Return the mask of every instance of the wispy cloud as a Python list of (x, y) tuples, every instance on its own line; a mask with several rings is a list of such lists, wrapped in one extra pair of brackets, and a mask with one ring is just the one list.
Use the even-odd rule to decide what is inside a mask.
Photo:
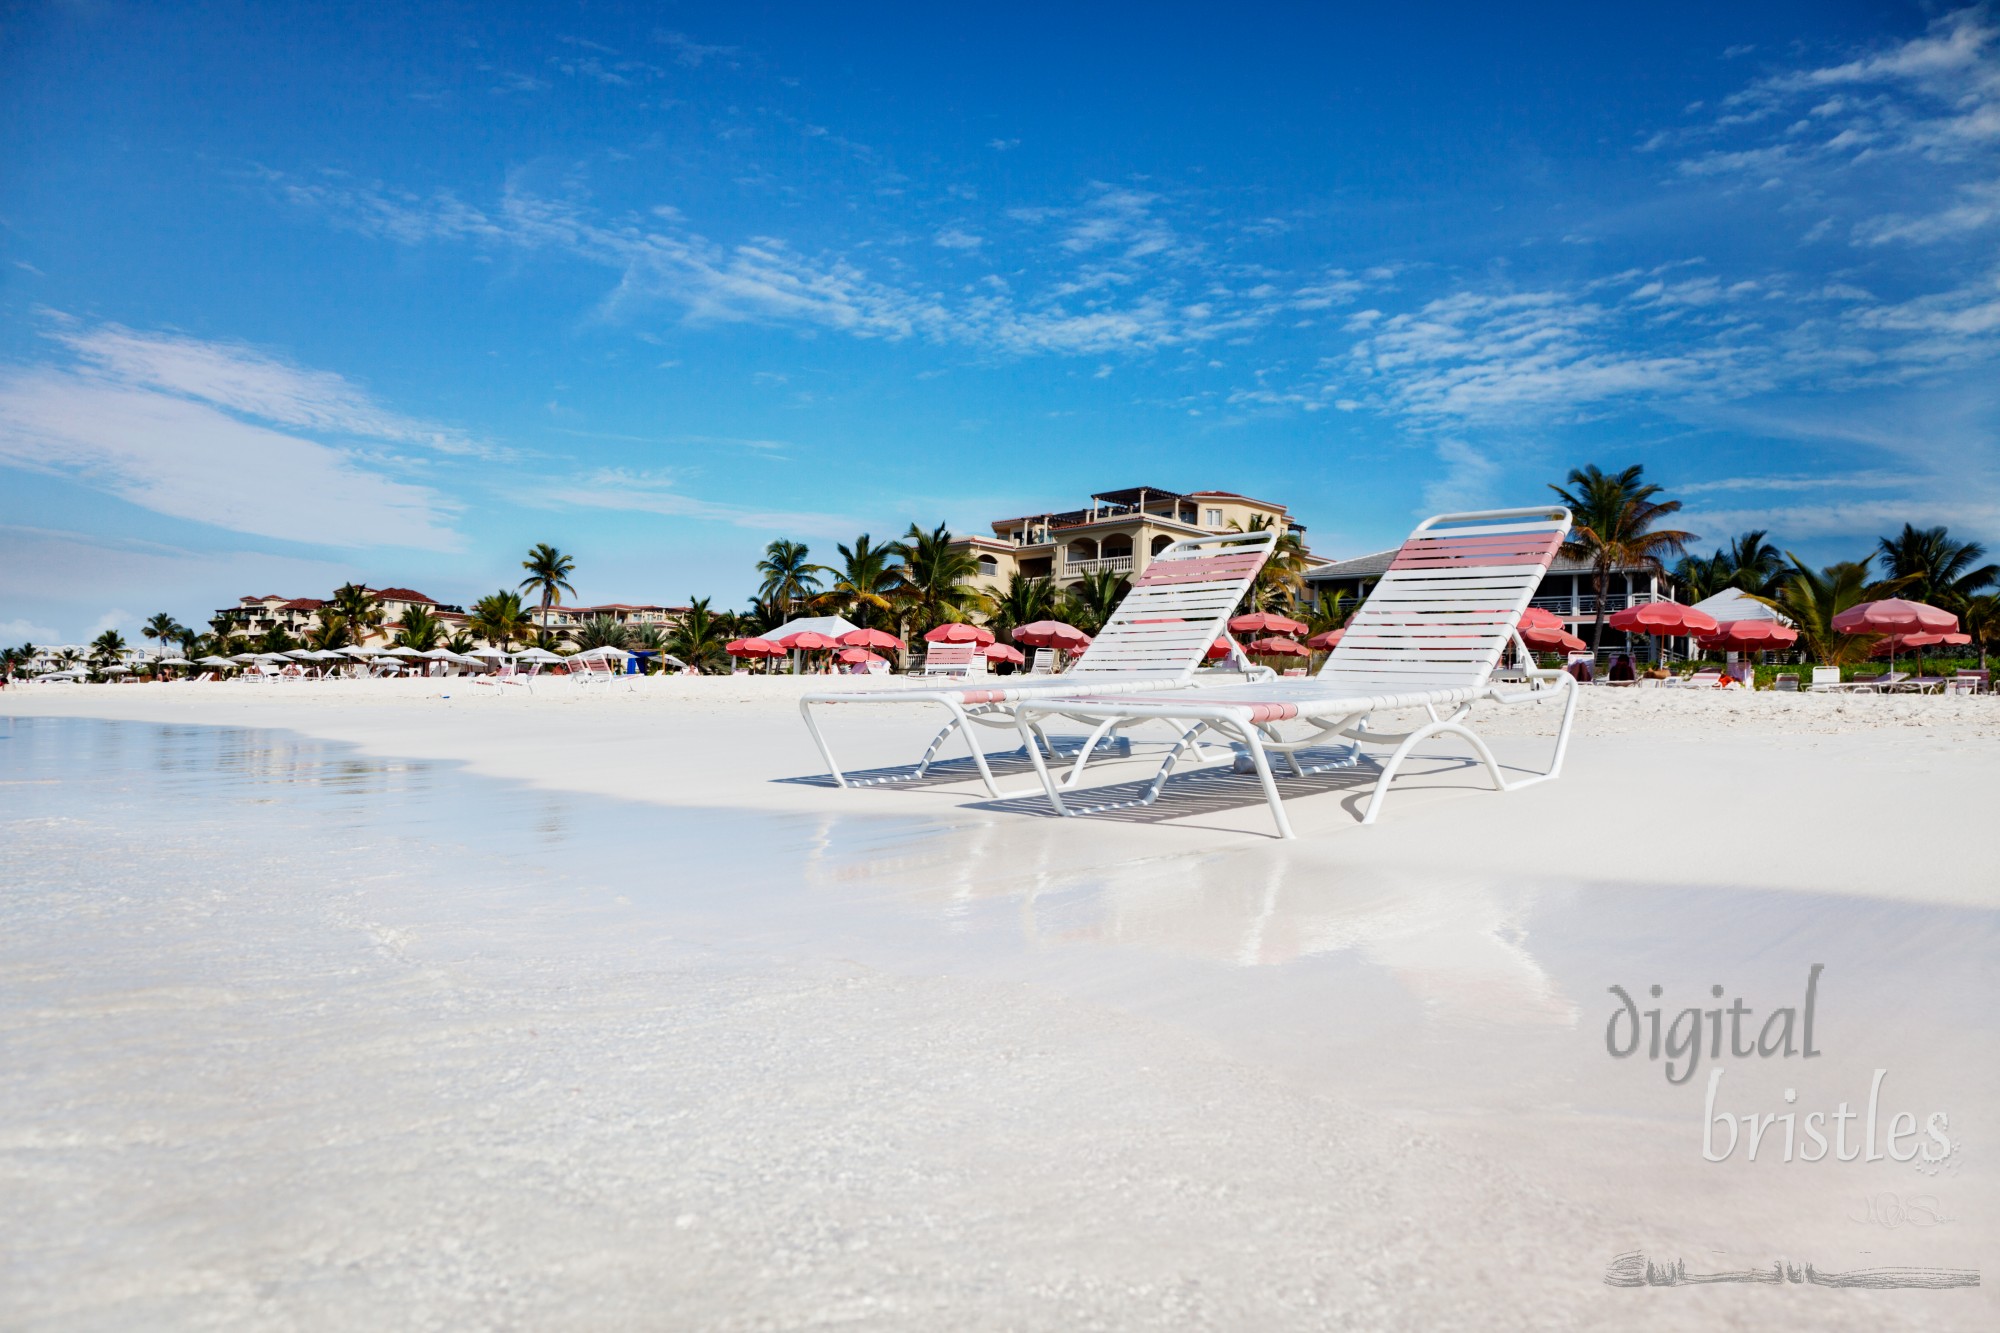
[[(262, 536), (342, 546), (390, 545), (453, 550), (452, 506), (430, 489), (392, 476), (364, 452), (414, 444), (455, 450), (465, 447), (461, 438), (386, 411), (338, 376), (298, 368), (244, 348), (109, 326), (86, 328), (65, 321), (53, 337), (75, 357), (70, 363), (0, 368), (0, 465), (65, 476), (159, 513)], [(344, 447), (295, 433), (301, 429), (345, 438), (374, 448)]]
[(611, 468), (594, 470), (580, 477), (557, 479), (518, 495), (521, 503), (538, 507), (567, 507), (642, 513), (715, 522), (762, 531), (793, 532), (809, 536), (845, 538), (866, 525), (848, 516), (808, 511), (787, 511), (709, 501), (684, 493), (672, 473)]

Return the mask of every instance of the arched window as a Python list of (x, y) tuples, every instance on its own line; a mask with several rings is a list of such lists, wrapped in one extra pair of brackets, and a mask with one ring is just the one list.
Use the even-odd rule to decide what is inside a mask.
[(1168, 535), (1163, 534), (1155, 536), (1152, 540), (1150, 550), (1151, 554), (1156, 556), (1173, 544), (1174, 539)]
[(1071, 541), (1066, 547), (1067, 563), (1074, 565), (1096, 559), (1098, 554), (1097, 544), (1093, 539), (1079, 538)]
[(980, 555), (977, 562), (980, 575), (989, 577), (997, 576), (998, 568), (997, 559), (990, 555)]

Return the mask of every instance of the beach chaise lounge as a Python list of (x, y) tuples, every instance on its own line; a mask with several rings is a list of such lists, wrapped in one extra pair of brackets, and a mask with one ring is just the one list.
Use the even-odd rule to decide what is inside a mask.
[[(1243, 672), (1198, 671), (1212, 643), (1228, 636), (1226, 623), (1275, 547), (1275, 530), (1210, 535), (1178, 541), (1155, 555), (1087, 649), (1061, 675), (994, 678), (954, 688), (914, 686), (862, 691), (815, 691), (801, 696), (801, 713), (832, 778), (843, 788), (920, 779), (948, 738), (961, 732), (987, 791), (995, 797), (1030, 794), (1034, 789), (1003, 793), (972, 728), (1013, 729), (1015, 707), (1026, 698), (1066, 693), (1122, 694), (1153, 690), (1203, 688), (1218, 682), (1241, 682)], [(816, 706), (886, 704), (943, 708), (950, 717), (910, 772), (853, 781), (843, 773), (815, 716)], [(928, 656), (953, 645), (936, 644)]]
[(929, 645), (924, 655), (919, 674), (934, 675), (966, 676), (983, 673), (984, 659), (978, 654), (979, 644), (969, 642), (937, 643)]
[[(1468, 741), (1500, 790), (1511, 790), (1559, 776), (1575, 708), (1577, 681), (1563, 670), (1530, 669), (1526, 685), (1511, 689), (1490, 680), (1502, 653), (1511, 643), (1523, 663), (1533, 662), (1517, 626), (1571, 523), (1567, 509), (1528, 508), (1439, 515), (1420, 523), (1354, 617), (1318, 674), (1307, 680), (1238, 685), (1194, 693), (1116, 698), (1079, 696), (1025, 698), (1017, 707), (1017, 725), (1024, 738), (1054, 715), (1097, 721), (1101, 728), (1157, 719), (1181, 730), (1144, 796), (1095, 808), (1130, 808), (1155, 800), (1179, 759), (1206, 731), (1245, 749), (1262, 786), (1280, 837), (1294, 836), (1272, 773), (1270, 754), (1283, 755), (1296, 775), (1307, 775), (1298, 752), (1330, 737), (1396, 747), (1381, 768), (1362, 822), (1374, 823), (1396, 773), (1417, 744), (1439, 734), (1456, 735)], [(1543, 703), (1565, 701), (1548, 771), (1508, 781), (1485, 743), (1464, 721), (1474, 704), (1482, 701)], [(1032, 743), (1027, 747), (1053, 806), (1064, 815), (1091, 813), (1065, 804), (1062, 791), (1075, 786), (1091, 753), (1087, 744), (1066, 781), (1059, 782)], [(1404, 735), (1390, 735), (1368, 729), (1374, 713), (1421, 709), (1429, 719)], [(1305, 734), (1286, 737), (1280, 725), (1302, 723)]]
[(1811, 672), (1810, 692), (1838, 692), (1846, 688), (1842, 681), (1840, 668), (1836, 666), (1815, 666)]

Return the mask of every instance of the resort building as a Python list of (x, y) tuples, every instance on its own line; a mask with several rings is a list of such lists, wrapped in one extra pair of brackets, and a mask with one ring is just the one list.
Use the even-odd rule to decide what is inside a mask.
[[(590, 606), (551, 605), (548, 609), (548, 628), (559, 633), (574, 630), (593, 618), (606, 618), (628, 628), (654, 627), (665, 633), (676, 627), (689, 608), (685, 606), (618, 604), (602, 604)], [(539, 606), (530, 604), (529, 619), (539, 626), (542, 614)]]
[[(320, 625), (320, 613), (327, 603), (323, 598), (287, 598), (274, 594), (242, 596), (236, 606), (217, 609), (215, 618), (233, 620), (239, 632), (255, 638), (277, 627), (300, 639)], [(369, 631), (360, 641), (368, 645), (388, 644), (402, 627), (403, 616), (413, 608), (422, 608), (439, 618), (446, 636), (464, 629), (468, 618), (463, 607), (440, 603), (411, 588), (388, 588), (372, 591), (383, 613), (382, 623)]]
[(979, 563), (975, 584), (985, 591), (1003, 591), (1014, 574), (1050, 578), (1061, 587), (1101, 570), (1129, 578), (1144, 570), (1154, 555), (1176, 541), (1190, 537), (1269, 526), (1303, 535), (1305, 526), (1292, 518), (1286, 506), (1224, 491), (1177, 492), (1155, 487), (1137, 487), (1092, 494), (1086, 507), (1001, 519), (992, 523), (993, 536), (974, 535), (957, 538), (952, 545), (968, 551)]

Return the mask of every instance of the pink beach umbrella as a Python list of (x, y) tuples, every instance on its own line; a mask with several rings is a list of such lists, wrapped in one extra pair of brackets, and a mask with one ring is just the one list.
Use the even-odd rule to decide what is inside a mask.
[(1232, 618), (1228, 623), (1229, 630), (1236, 634), (1286, 635), (1303, 633), (1309, 628), (1306, 624), (1274, 613), (1254, 612)]
[(906, 648), (904, 641), (894, 635), (881, 630), (866, 628), (851, 631), (840, 636), (840, 643), (845, 646), (888, 651), (899, 651)]
[(883, 657), (862, 647), (852, 646), (841, 649), (836, 655), (836, 660), (844, 664), (855, 665), (887, 661)]
[(1081, 630), (1064, 622), (1049, 620), (1042, 620), (1016, 627), (1009, 636), (1017, 643), (1033, 647), (1054, 647), (1071, 652), (1071, 645), (1089, 641)]
[(1256, 639), (1245, 645), (1246, 651), (1254, 655), (1267, 656), (1309, 656), (1311, 649), (1291, 638), (1274, 636)]
[(812, 631), (801, 631), (777, 640), (777, 644), (783, 649), (789, 651), (822, 651), (838, 648), (842, 646), (838, 640)]
[(1306, 640), (1306, 646), (1310, 649), (1321, 651), (1329, 651), (1338, 646), (1345, 634), (1345, 628), (1336, 628), (1313, 636)]
[(1025, 665), (1025, 656), (1017, 649), (1009, 645), (995, 643), (981, 648), (981, 654), (990, 662), (1008, 662), (1018, 665)]
[(733, 657), (752, 658), (780, 656), (785, 650), (770, 641), (755, 636), (731, 641), (725, 645), (725, 652)]
[(1882, 634), (1890, 636), (1890, 654), (1892, 671), (1898, 644), (1896, 636), (1911, 636), (1923, 634), (1948, 634), (1958, 631), (1959, 623), (1956, 615), (1927, 604), (1900, 599), (1884, 599), (1857, 604), (1833, 617), (1832, 627), (1836, 632), (1846, 634)]
[(983, 627), (960, 622), (948, 622), (934, 628), (923, 636), (926, 641), (932, 643), (962, 643), (969, 642), (983, 645), (995, 642), (995, 634)]

